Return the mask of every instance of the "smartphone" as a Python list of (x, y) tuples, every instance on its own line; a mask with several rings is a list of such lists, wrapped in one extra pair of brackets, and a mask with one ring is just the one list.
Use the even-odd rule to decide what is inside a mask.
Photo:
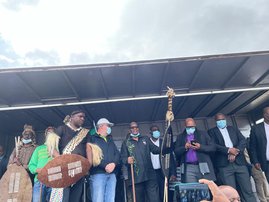
[(208, 187), (209, 186), (205, 184), (195, 183), (178, 183), (175, 187), (177, 201), (180, 202), (199, 202), (202, 200), (207, 200), (211, 201), (212, 200), (212, 196), (210, 191)]
[(195, 146), (195, 142), (196, 143), (198, 142), (195, 140), (191, 140), (191, 145)]

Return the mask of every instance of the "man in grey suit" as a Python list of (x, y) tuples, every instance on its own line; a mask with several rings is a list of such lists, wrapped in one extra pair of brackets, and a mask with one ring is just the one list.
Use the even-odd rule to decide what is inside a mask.
[(258, 170), (263, 170), (265, 173), (268, 183), (269, 181), (269, 131), (269, 107), (263, 108), (263, 112), (264, 122), (252, 127), (251, 129), (250, 138), (250, 143), (249, 148), (250, 146), (249, 153), (251, 162), (255, 167)]
[(214, 165), (218, 171), (219, 176), (223, 184), (231, 186), (236, 189), (238, 184), (240, 188), (240, 193), (242, 201), (251, 202), (255, 202), (256, 199), (252, 191), (249, 173), (246, 165), (246, 161), (244, 156), (244, 152), (246, 145), (246, 140), (239, 130), (236, 128), (231, 126), (227, 126), (227, 123), (225, 115), (221, 113), (215, 114), (215, 118), (217, 126), (209, 130), (209, 134), (216, 145), (216, 152), (214, 155)]

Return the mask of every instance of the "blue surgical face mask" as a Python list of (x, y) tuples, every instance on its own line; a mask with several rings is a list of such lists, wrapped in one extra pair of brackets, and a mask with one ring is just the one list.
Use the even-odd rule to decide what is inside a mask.
[(227, 125), (227, 121), (225, 120), (218, 120), (217, 122), (216, 120), (217, 127), (222, 129), (226, 127)]
[(131, 132), (130, 136), (133, 137), (138, 137), (140, 134), (141, 133), (133, 134)]
[(160, 131), (156, 130), (158, 131), (153, 131), (152, 134), (153, 137), (157, 139), (160, 137)]
[(24, 144), (28, 144), (29, 143), (33, 141), (30, 139), (22, 139), (22, 141)]
[(193, 134), (194, 134), (195, 130), (195, 127), (188, 127), (190, 128), (186, 128), (186, 132), (188, 135)]
[(110, 127), (107, 127), (107, 135), (110, 135), (112, 130)]

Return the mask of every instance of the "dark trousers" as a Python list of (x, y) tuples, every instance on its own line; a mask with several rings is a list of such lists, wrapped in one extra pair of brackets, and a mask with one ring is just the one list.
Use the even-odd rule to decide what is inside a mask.
[(267, 180), (269, 184), (269, 161), (267, 161), (267, 168), (265, 172), (264, 170), (265, 174), (265, 175), (267, 179)]
[(162, 169), (155, 169), (156, 177), (157, 177), (157, 181), (159, 189), (159, 196), (161, 201), (163, 201), (164, 193), (164, 183), (165, 179), (163, 173), (162, 174)]
[[(156, 193), (159, 193), (159, 189), (158, 184), (156, 179), (151, 179), (144, 182), (135, 184), (136, 200), (138, 202), (146, 202), (144, 201), (151, 202), (160, 202), (159, 194)], [(129, 189), (132, 190), (132, 186), (129, 186)]]
[(84, 178), (83, 178), (81, 179), (77, 182), (77, 183), (72, 186), (65, 188), (64, 187), (63, 196), (63, 202), (80, 202), (82, 201), (83, 187), (84, 182)]
[(236, 187), (237, 183), (240, 188), (240, 192), (239, 193), (242, 197), (241, 201), (242, 200), (244, 202), (256, 202), (256, 199), (252, 191), (251, 182), (250, 183), (250, 178), (247, 167), (244, 165), (238, 165), (235, 163), (230, 163), (225, 167), (223, 167), (219, 168), (219, 172), (221, 180), (225, 185), (227, 185), (231, 186), (236, 189)]

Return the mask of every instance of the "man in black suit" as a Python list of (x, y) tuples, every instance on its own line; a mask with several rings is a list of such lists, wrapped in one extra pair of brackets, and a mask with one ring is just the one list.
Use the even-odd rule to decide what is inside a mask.
[(216, 148), (208, 134), (205, 131), (197, 130), (195, 121), (191, 118), (187, 118), (185, 121), (186, 128), (183, 133), (178, 136), (175, 145), (174, 151), (179, 162), (180, 162), (182, 178), (182, 182), (191, 183), (196, 182), (200, 179), (216, 180), (216, 179), (212, 163), (210, 157), (210, 152), (214, 152)]
[(227, 126), (227, 123), (225, 115), (221, 113), (215, 114), (215, 118), (217, 126), (209, 130), (209, 134), (216, 145), (216, 152), (214, 156), (214, 165), (218, 171), (219, 176), (223, 184), (231, 186), (236, 189), (238, 184), (240, 189), (243, 201), (250, 202), (255, 202), (256, 200), (252, 190), (249, 173), (246, 165), (246, 161), (244, 155), (244, 151), (246, 147), (246, 139), (237, 128), (231, 126)]
[(264, 171), (268, 182), (269, 182), (269, 140), (268, 142), (269, 134), (269, 107), (263, 108), (263, 112), (264, 122), (252, 127), (251, 129), (250, 138), (249, 153), (251, 162), (255, 167), (256, 169)]

